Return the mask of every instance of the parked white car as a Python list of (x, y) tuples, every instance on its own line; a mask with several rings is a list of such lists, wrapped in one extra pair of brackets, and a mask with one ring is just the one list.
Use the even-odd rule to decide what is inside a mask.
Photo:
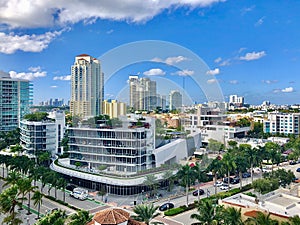
[(74, 188), (72, 192), (71, 191), (70, 196), (74, 197), (75, 198), (80, 200), (84, 200), (88, 198), (88, 190), (81, 188)]
[(231, 187), (227, 184), (222, 184), (224, 185), (220, 186), (220, 189), (223, 190), (227, 190)]
[(215, 181), (217, 182), (213, 185), (219, 187), (223, 185), (223, 182), (221, 181)]

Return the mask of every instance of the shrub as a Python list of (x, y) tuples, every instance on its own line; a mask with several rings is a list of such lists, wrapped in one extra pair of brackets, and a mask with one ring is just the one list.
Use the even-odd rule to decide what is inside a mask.
[(187, 210), (187, 207), (185, 206), (181, 206), (177, 208), (170, 209), (165, 212), (164, 213), (165, 216), (173, 216), (181, 213)]

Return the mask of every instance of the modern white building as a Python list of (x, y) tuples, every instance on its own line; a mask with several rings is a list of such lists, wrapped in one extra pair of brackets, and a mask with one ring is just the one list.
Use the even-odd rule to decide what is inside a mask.
[(129, 76), (130, 94), (129, 99), (130, 97), (130, 107), (134, 109), (135, 110), (152, 110), (156, 108), (157, 102), (157, 96), (156, 81), (153, 81), (148, 78), (140, 78), (137, 76)]
[(23, 116), (30, 112), (30, 107), (32, 104), (32, 84), (28, 80), (20, 79), (12, 79), (9, 74), (4, 72), (0, 71), (0, 131), (10, 131), (15, 129), (19, 127), (19, 123)]
[(63, 152), (61, 145), (61, 141), (64, 136), (65, 127), (64, 112), (53, 112), (49, 114), (52, 118), (48, 117), (48, 119), (40, 121), (29, 121), (23, 119), (20, 123), (20, 144), (24, 150), (25, 150), (30, 154), (34, 154), (38, 151), (48, 151), (53, 155), (58, 154), (62, 154)]
[(71, 90), (70, 111), (72, 116), (76, 115), (85, 118), (96, 116), (102, 114), (102, 103), (104, 95), (104, 75), (101, 70), (101, 65), (99, 60), (90, 56), (86, 54), (82, 54), (75, 57), (75, 61), (71, 68)]
[(172, 90), (169, 95), (169, 109), (172, 110), (178, 109), (182, 107), (182, 94), (177, 90)]
[(299, 134), (300, 126), (300, 113), (294, 113), (286, 114), (288, 113), (271, 112), (273, 113), (268, 113), (268, 118), (264, 120), (263, 124), (263, 128), (265, 133), (270, 133), (275, 134), (277, 133), (289, 135), (287, 134), (293, 134), (297, 135)]

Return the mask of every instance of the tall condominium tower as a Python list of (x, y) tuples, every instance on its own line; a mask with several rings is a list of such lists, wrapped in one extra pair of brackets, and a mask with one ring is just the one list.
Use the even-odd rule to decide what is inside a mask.
[(20, 121), (24, 115), (30, 113), (29, 108), (32, 103), (32, 84), (28, 80), (18, 79), (12, 79), (9, 74), (4, 72), (0, 71), (0, 131), (9, 131), (18, 128)]
[(156, 81), (152, 81), (148, 78), (140, 78), (140, 80), (138, 76), (129, 76), (130, 92), (130, 107), (131, 107), (136, 110), (151, 110), (156, 108), (157, 99), (156, 88)]
[(98, 115), (102, 113), (102, 104), (104, 93), (104, 75), (101, 70), (101, 65), (99, 60), (90, 56), (86, 54), (82, 54), (75, 57), (75, 61), (71, 68), (71, 92), (70, 111), (73, 116), (77, 115), (83, 118), (92, 117)]
[(170, 92), (169, 99), (170, 107), (169, 105), (170, 110), (178, 109), (178, 108), (182, 107), (182, 95), (179, 91), (175, 90), (173, 90)]

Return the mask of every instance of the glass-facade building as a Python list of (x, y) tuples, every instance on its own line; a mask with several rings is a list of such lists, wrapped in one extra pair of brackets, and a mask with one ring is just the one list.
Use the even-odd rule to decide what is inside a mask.
[(15, 129), (19, 127), (20, 120), (22, 119), (24, 115), (29, 113), (30, 107), (32, 104), (32, 84), (28, 80), (18, 79), (12, 79), (9, 74), (0, 71), (0, 131), (10, 131)]

